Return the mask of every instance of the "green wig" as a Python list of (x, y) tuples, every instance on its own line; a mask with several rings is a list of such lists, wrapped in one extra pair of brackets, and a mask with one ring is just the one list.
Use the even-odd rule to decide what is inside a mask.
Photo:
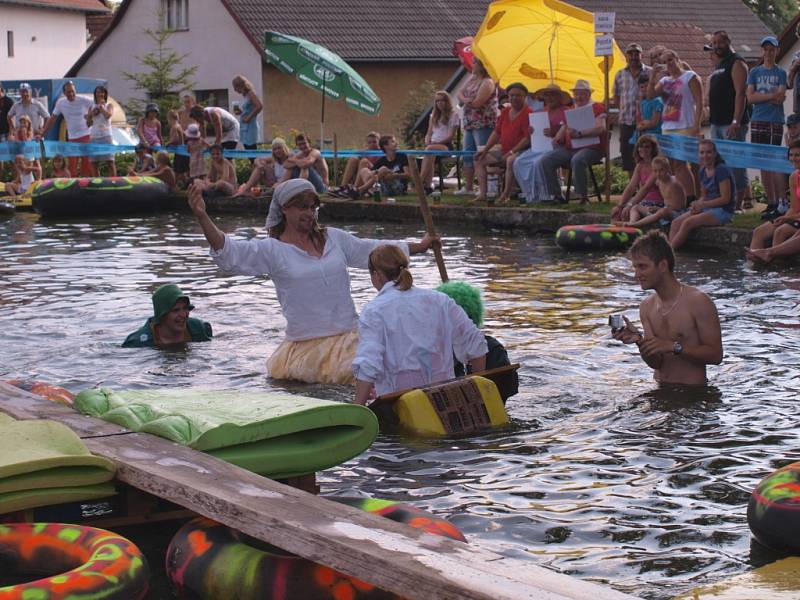
[(477, 327), (481, 327), (483, 323), (484, 311), (484, 304), (479, 289), (469, 284), (462, 282), (448, 282), (440, 285), (436, 290), (447, 295), (457, 303), (462, 308)]

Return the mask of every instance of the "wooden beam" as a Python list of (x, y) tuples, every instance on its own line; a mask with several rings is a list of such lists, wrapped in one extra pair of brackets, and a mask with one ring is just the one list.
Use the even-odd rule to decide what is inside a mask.
[[(0, 410), (20, 419), (47, 418), (77, 425), (87, 447), (95, 454), (109, 458), (117, 464), (117, 479), (137, 488), (180, 505), (261, 540), (408, 598), (422, 599), (505, 600), (527, 599), (546, 600), (625, 600), (631, 597), (608, 588), (549, 571), (530, 562), (501, 556), (471, 545), (440, 537), (280, 484), (205, 454), (148, 434), (132, 433), (118, 435), (117, 428), (93, 417), (66, 415), (70, 409), (56, 405), (26, 392), (0, 384)], [(95, 431), (112, 431), (99, 437)]]

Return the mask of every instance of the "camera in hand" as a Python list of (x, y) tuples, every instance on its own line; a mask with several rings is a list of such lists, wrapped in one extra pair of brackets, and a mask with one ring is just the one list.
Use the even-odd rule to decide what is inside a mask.
[(608, 323), (613, 332), (621, 329), (624, 327), (622, 315), (618, 314), (613, 314), (609, 316)]

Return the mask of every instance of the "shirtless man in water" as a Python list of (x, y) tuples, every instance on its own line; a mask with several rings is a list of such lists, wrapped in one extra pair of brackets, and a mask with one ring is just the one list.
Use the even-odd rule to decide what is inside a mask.
[(644, 329), (643, 335), (625, 317), (625, 326), (613, 332), (613, 337), (627, 344), (636, 343), (644, 362), (655, 370), (654, 378), (661, 383), (702, 385), (706, 383), (706, 364), (721, 364), (723, 356), (720, 324), (715, 304), (706, 294), (677, 280), (673, 272), (675, 260), (673, 251), (666, 237), (660, 231), (652, 231), (636, 240), (630, 252), (636, 278), (643, 290), (652, 289), (656, 292), (644, 299), (640, 306), (640, 315)]

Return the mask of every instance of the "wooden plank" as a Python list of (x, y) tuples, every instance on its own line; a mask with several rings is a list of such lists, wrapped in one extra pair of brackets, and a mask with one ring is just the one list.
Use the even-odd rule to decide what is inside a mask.
[[(84, 439), (91, 452), (115, 460), (118, 479), (137, 488), (185, 507), (266, 542), (408, 598), (430, 599), (499, 600), (526, 599), (549, 600), (585, 599), (602, 600), (623, 600), (631, 597), (613, 590), (549, 571), (530, 562), (504, 557), (471, 545), (431, 535), (396, 522), (321, 498), (270, 480), (186, 447), (147, 434), (132, 433)], [(10, 402), (0, 389), (0, 409), (5, 410), (11, 405), (18, 415), (44, 413), (59, 421), (63, 413), (45, 406), (48, 402), (30, 394), (24, 411), (19, 406), (19, 398)], [(90, 422), (102, 430), (102, 422), (84, 416), (84, 431)]]

